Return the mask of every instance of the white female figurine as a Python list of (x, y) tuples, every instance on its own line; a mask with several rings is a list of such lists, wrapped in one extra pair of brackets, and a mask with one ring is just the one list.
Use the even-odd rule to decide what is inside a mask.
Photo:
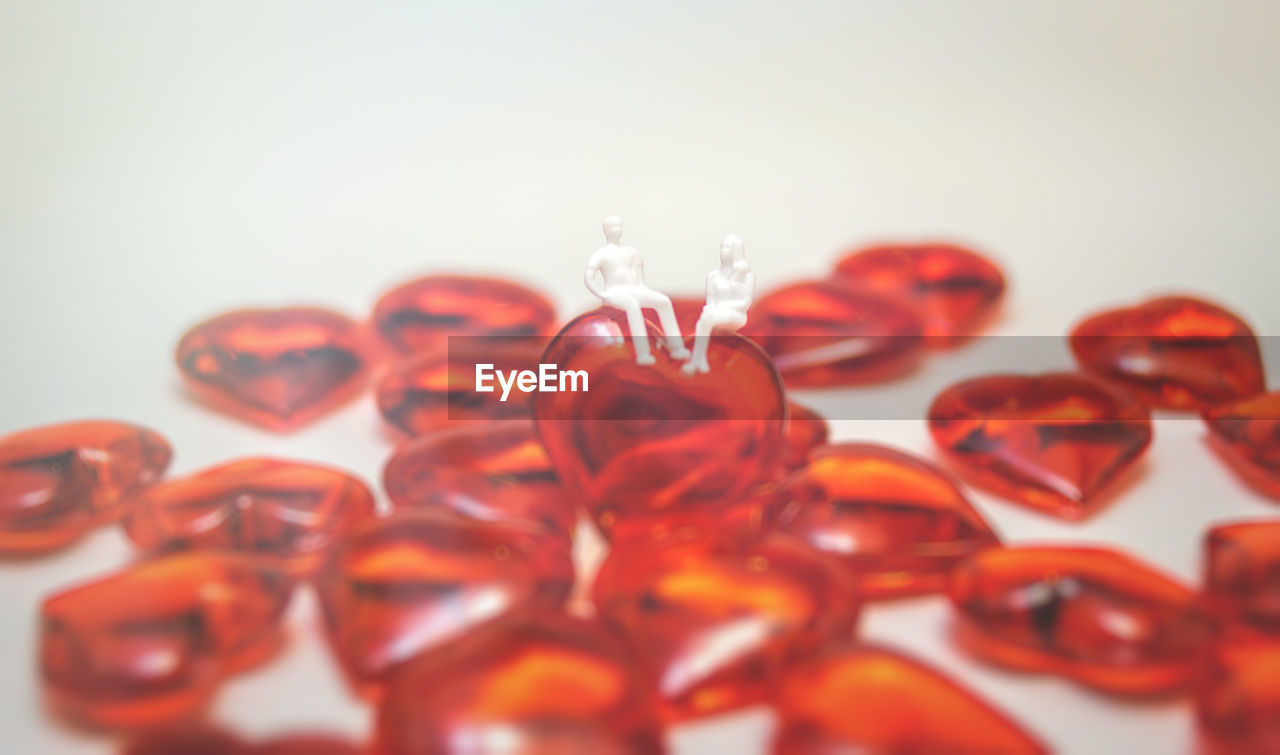
[(625, 313), (638, 364), (649, 365), (656, 363), (648, 341), (642, 309), (656, 310), (671, 356), (676, 359), (689, 359), (689, 353), (683, 342), (670, 298), (647, 287), (643, 278), (643, 261), (636, 249), (619, 244), (622, 231), (622, 221), (617, 215), (604, 218), (603, 228), (607, 244), (593, 253), (588, 262), (584, 278), (586, 287), (606, 305), (621, 310)]
[(747, 310), (752, 302), (755, 290), (755, 278), (745, 258), (741, 238), (732, 234), (725, 237), (720, 248), (720, 266), (708, 274), (706, 288), (706, 303), (695, 326), (695, 337), (692, 356), (683, 368), (686, 373), (709, 372), (710, 368), (707, 358), (710, 336), (714, 331), (735, 332), (747, 323)]

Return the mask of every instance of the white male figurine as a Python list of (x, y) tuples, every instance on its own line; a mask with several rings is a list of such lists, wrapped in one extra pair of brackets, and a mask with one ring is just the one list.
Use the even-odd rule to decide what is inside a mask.
[(696, 324), (694, 344), (692, 356), (683, 368), (686, 373), (700, 372), (705, 373), (711, 370), (707, 359), (710, 337), (713, 331), (735, 332), (747, 323), (747, 310), (752, 302), (755, 290), (755, 278), (745, 258), (741, 238), (732, 234), (725, 237), (720, 248), (720, 267), (708, 273), (706, 287), (706, 303)]
[(635, 248), (619, 245), (623, 223), (617, 215), (604, 218), (603, 228), (607, 244), (593, 253), (587, 264), (584, 280), (586, 287), (606, 305), (621, 310), (625, 313), (638, 364), (651, 365), (656, 361), (651, 352), (642, 311), (651, 308), (657, 313), (671, 356), (676, 359), (689, 359), (689, 353), (683, 342), (670, 298), (647, 287), (643, 278), (643, 261)]

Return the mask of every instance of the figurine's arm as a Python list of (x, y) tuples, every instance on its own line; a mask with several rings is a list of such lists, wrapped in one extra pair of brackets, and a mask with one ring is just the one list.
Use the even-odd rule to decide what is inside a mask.
[[(597, 253), (592, 255), (588, 262), (584, 275), (584, 283), (587, 289), (594, 295), (603, 300), (605, 296), (602, 285), (603, 281), (600, 267), (599, 255)], [(601, 283), (596, 283), (598, 279)]]

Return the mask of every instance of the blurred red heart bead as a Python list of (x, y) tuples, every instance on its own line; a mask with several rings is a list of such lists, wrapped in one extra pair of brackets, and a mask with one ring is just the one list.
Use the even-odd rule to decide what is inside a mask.
[(784, 664), (796, 655), (852, 630), (858, 611), (857, 592), (832, 561), (795, 540), (775, 533), (757, 536), (727, 531), (712, 535), (684, 529), (652, 542), (630, 541), (612, 549), (601, 566), (592, 591), (600, 619), (622, 633), (654, 691), (667, 720), (682, 720), (748, 706), (764, 701)]
[(835, 281), (856, 290), (883, 295), (916, 312), (922, 320), (927, 344), (932, 347), (952, 347), (974, 334), (993, 312), (1005, 290), (1005, 279), (1000, 269), (986, 258), (969, 249), (947, 243), (924, 243), (920, 244), (890, 244), (868, 247), (843, 257), (835, 268)]
[(882, 297), (858, 292), (827, 281), (809, 281), (773, 290), (754, 302), (742, 333), (754, 340), (772, 357), (788, 386), (795, 387), (837, 386), (879, 381), (899, 376), (915, 367), (923, 353), (922, 324), (914, 313)]
[(1183, 410), (1202, 409), (1262, 393), (1266, 389), (1257, 337), (1241, 318), (1214, 303), (1180, 295), (1151, 299), (1133, 307), (1108, 310), (1089, 317), (1074, 328), (1069, 338), (1072, 351), (1082, 369), (1120, 385), (1148, 406)]
[(457, 642), (448, 655), (431, 656), (413, 663), (394, 676), (377, 716), (374, 755), (400, 755), (404, 753), (580, 753), (584, 755), (659, 755), (665, 750), (653, 703), (638, 682), (635, 666), (618, 639), (597, 624), (551, 612), (522, 620), (498, 622)]
[(173, 455), (170, 446), (162, 436), (145, 428), (114, 421), (80, 421), (22, 430), (0, 438), (0, 553), (31, 553), (53, 549), (73, 542), (95, 525), (113, 520), (122, 512), (121, 503), (134, 493), (161, 478)]
[(1082, 519), (1095, 511), (1100, 503), (1100, 494), (1131, 468), (1149, 445), (1152, 433), (1148, 410), (1129, 395), (1098, 380), (1074, 373), (1049, 373), (1038, 375), (991, 375), (963, 381), (942, 391), (928, 410), (929, 429), (936, 443), (961, 475), (978, 485), (1045, 513), (1066, 519)]
[(242, 419), (278, 431), (293, 430), (329, 412), (353, 398), (364, 388), (369, 366), (368, 346), (363, 328), (348, 317), (329, 310), (307, 307), (291, 307), (278, 309), (250, 309), (223, 314), (197, 325), (182, 338), (176, 350), (176, 362), (189, 388), (218, 409)]
[(496, 278), (453, 275), (432, 275), (411, 280), (385, 293), (376, 303), (373, 314), (374, 326), (381, 340), (397, 353), (408, 355), (445, 349), (450, 336), (465, 336), (478, 342), (486, 337), (542, 339), (553, 331), (555, 318), (554, 307), (542, 294), (516, 283)]
[(1202, 418), (1208, 428), (1210, 444), (1222, 459), (1248, 484), (1265, 495), (1280, 499), (1280, 391), (1222, 405), (1205, 411)]
[(493, 619), (561, 606), (573, 585), (574, 575), (568, 545), (555, 542), (534, 530), (509, 523), (472, 521), (443, 510), (403, 509), (362, 524), (338, 545), (316, 582), (329, 641), (348, 678), (360, 692), (377, 696), (380, 686), (399, 667), (423, 653), (447, 647), (449, 643)]
[(1280, 521), (1253, 521), (1220, 525), (1208, 530), (1204, 545), (1204, 596), (1210, 609), (1223, 624), (1233, 629), (1243, 628), (1266, 635), (1280, 635)]
[(481, 521), (513, 522), (569, 539), (576, 524), (577, 504), (561, 484), (530, 422), (514, 420), (452, 428), (429, 433), (398, 447), (384, 469), (384, 486), (392, 503), (401, 508), (441, 508)]
[(810, 755), (848, 753), (992, 753), (1036, 755), (1049, 752), (1049, 748), (990, 704), (941, 673), (892, 649), (856, 644), (847, 640), (834, 642), (789, 666), (779, 683), (776, 704), (780, 720), (772, 748), (774, 755)]
[[(779, 375), (766, 355), (751, 341), (735, 335), (713, 336), (708, 353), (710, 373), (690, 375), (661, 348), (655, 349), (656, 365), (637, 365), (622, 314), (603, 309), (583, 314), (568, 324), (549, 346), (542, 360), (564, 370), (582, 370), (589, 376), (589, 391), (536, 393), (533, 399), (537, 430), (563, 484), (582, 501), (607, 537), (644, 533), (654, 526), (668, 527), (677, 522), (714, 522), (717, 514), (757, 484), (771, 479), (784, 461), (787, 405)], [(647, 324), (651, 342), (661, 344), (656, 326)]]
[(1216, 642), (1208, 655), (1195, 690), (1195, 708), (1200, 736), (1198, 752), (1208, 755), (1261, 755), (1280, 752), (1280, 640), (1249, 642), (1225, 641)]
[(78, 721), (105, 727), (129, 727), (159, 724), (191, 714), (212, 696), (222, 676), (264, 661), (280, 647), (280, 620), (292, 592), (292, 580), (268, 562), (238, 554), (206, 552), (178, 554), (140, 562), (121, 571), (56, 594), (44, 601), (41, 611), (39, 660), (44, 687), (54, 708)]
[(781, 503), (775, 528), (839, 559), (865, 598), (890, 597), (942, 590), (954, 565), (981, 549), (1000, 544), (997, 536), (946, 474), (924, 460), (885, 446), (855, 443), (822, 446), (813, 451), (806, 466), (786, 479), (777, 495)]
[(243, 458), (153, 486), (135, 498), (123, 525), (130, 539), (143, 550), (233, 550), (274, 559), (293, 576), (306, 576), (316, 570), (330, 546), (359, 522), (374, 515), (376, 506), (372, 493), (359, 478), (326, 466), (261, 457)]
[(1182, 584), (1115, 550), (1089, 547), (1018, 547), (984, 549), (954, 570), (949, 595), (957, 615), (956, 636), (963, 648), (980, 658), (1009, 668), (1057, 674), (1106, 692), (1127, 695), (1156, 695), (1183, 691), (1191, 681), (1213, 632), (1209, 618), (1197, 595)]
[(793, 401), (789, 401), (789, 420), (786, 438), (787, 450), (785, 466), (789, 471), (803, 467), (809, 453), (814, 449), (826, 443), (829, 435), (829, 427), (825, 418), (814, 410)]

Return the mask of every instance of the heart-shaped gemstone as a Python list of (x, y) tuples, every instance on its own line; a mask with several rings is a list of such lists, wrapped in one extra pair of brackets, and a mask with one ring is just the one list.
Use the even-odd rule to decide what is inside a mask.
[[(536, 392), (533, 400), (538, 433), (563, 483), (589, 510), (605, 535), (616, 537), (623, 531), (642, 532), (659, 523), (665, 526), (677, 520), (711, 518), (753, 486), (771, 478), (784, 460), (787, 405), (780, 379), (769, 358), (753, 342), (733, 334), (713, 336), (708, 351), (710, 372), (689, 374), (661, 348), (655, 348), (656, 365), (638, 365), (622, 314), (602, 308), (577, 317), (554, 339), (541, 360), (562, 370), (586, 372), (589, 391)], [(647, 322), (649, 341), (660, 346), (657, 327)]]
[(868, 444), (839, 444), (819, 447), (811, 453), (806, 467), (786, 479), (777, 495), (782, 504), (775, 528), (835, 556), (843, 563), (865, 597), (888, 597), (934, 591), (944, 588), (952, 567), (972, 553), (999, 544), (998, 538), (947, 475), (924, 460), (884, 446)]
[(151, 487), (135, 498), (124, 521), (125, 532), (138, 547), (148, 550), (233, 550), (275, 559), (289, 573), (300, 577), (314, 572), (330, 546), (346, 532), (375, 513), (376, 504), (368, 487), (358, 478), (333, 468), (292, 461), (258, 457), (237, 460)]
[(450, 336), (466, 336), (478, 341), (485, 337), (543, 339), (553, 331), (555, 317), (554, 308), (542, 294), (519, 284), (495, 278), (449, 275), (433, 275), (412, 280), (387, 292), (378, 300), (373, 313), (374, 326), (381, 340), (397, 353), (408, 355), (444, 349)]
[(1203, 417), (1208, 428), (1210, 443), (1217, 452), (1240, 476), (1244, 481), (1263, 494), (1280, 500), (1280, 391), (1278, 391), (1219, 406), (1204, 412)]
[(1182, 690), (1192, 678), (1213, 630), (1207, 613), (1194, 591), (1148, 566), (1115, 550), (1084, 547), (1018, 547), (984, 549), (954, 570), (949, 594), (957, 614), (956, 637), (963, 648), (983, 659), (1012, 668), (1057, 674), (1108, 692), (1130, 695), (1164, 694)]
[(1195, 708), (1201, 739), (1196, 752), (1206, 755), (1266, 755), (1280, 751), (1280, 732), (1276, 723), (1280, 720), (1280, 642), (1272, 639), (1250, 642), (1218, 641), (1210, 650), (1195, 688)]
[(160, 478), (173, 456), (167, 440), (151, 430), (114, 421), (81, 421), (28, 429), (0, 438), (0, 553), (30, 553), (53, 549), (71, 543), (95, 525), (116, 519), (121, 510), (120, 502)]
[(929, 409), (929, 428), (933, 438), (961, 474), (975, 484), (1049, 514), (1067, 519), (1081, 519), (1097, 509), (1099, 494), (1134, 464), (1150, 443), (1152, 432), (1147, 409), (1126, 393), (1096, 379), (1073, 373), (1049, 373), (1035, 376), (993, 375), (962, 381), (941, 392)]
[(613, 548), (601, 566), (592, 591), (600, 618), (622, 633), (658, 697), (666, 717), (675, 720), (711, 714), (763, 702), (783, 665), (793, 656), (851, 630), (858, 612), (856, 591), (833, 561), (797, 541), (774, 532), (759, 537), (730, 532), (712, 537), (686, 528), (656, 541), (628, 541)]
[(660, 755), (665, 751), (654, 705), (622, 643), (596, 623), (549, 612), (523, 621), (500, 621), (452, 645), (450, 654), (433, 655), (411, 664), (394, 677), (379, 711), (374, 752), (383, 755), (410, 753), (579, 753), (583, 755)]
[(399, 447), (386, 464), (383, 477), (388, 496), (397, 507), (440, 507), (480, 521), (514, 522), (565, 538), (571, 537), (577, 518), (576, 502), (559, 482), (555, 471), (530, 422), (514, 420), (508, 422), (475, 424), (432, 432), (414, 439)]
[(810, 281), (787, 286), (764, 295), (752, 305), (748, 322), (741, 332), (756, 341), (770, 355), (790, 387), (813, 387), (846, 385), (878, 381), (896, 377), (912, 369), (923, 354), (922, 324), (914, 313), (884, 298), (851, 290), (827, 281)]
[(547, 538), (537, 531), (510, 523), (473, 521), (442, 510), (405, 509), (360, 525), (336, 547), (317, 582), (330, 643), (346, 673), (360, 692), (376, 694), (378, 685), (406, 662), (427, 651), (440, 648), (489, 621), (506, 616), (559, 607), (569, 593), (574, 577), (568, 544)]
[(888, 297), (917, 313), (922, 320), (927, 343), (931, 347), (952, 347), (976, 333), (993, 312), (1005, 290), (1005, 279), (999, 268), (986, 258), (966, 248), (943, 243), (881, 245), (866, 248), (843, 257), (835, 267), (835, 281), (856, 290), (869, 292)]
[(311, 421), (351, 399), (363, 389), (369, 362), (362, 327), (345, 316), (328, 310), (305, 307), (275, 309), (248, 309), (220, 315), (197, 325), (182, 338), (176, 350), (176, 362), (189, 387), (217, 408), (240, 418), (277, 431), (292, 430)]
[(1086, 371), (1121, 385), (1148, 406), (1176, 409), (1206, 409), (1216, 405), (1259, 394), (1265, 390), (1264, 374), (1257, 338), (1249, 326), (1238, 316), (1215, 304), (1190, 297), (1170, 296), (1151, 300), (1133, 307), (1109, 310), (1089, 317), (1072, 330), (1069, 343), (1079, 365)]
[(845, 641), (833, 642), (789, 667), (782, 677), (775, 703), (780, 720), (772, 751), (776, 755), (856, 753), (992, 753), (1032, 755), (1050, 752), (1046, 746), (994, 707), (940, 672), (894, 650)]
[(280, 646), (280, 620), (292, 592), (292, 580), (269, 563), (239, 554), (206, 552), (171, 555), (134, 564), (124, 570), (57, 594), (45, 600), (41, 611), (40, 668), (45, 687), (55, 708), (79, 721), (101, 726), (136, 726), (160, 723), (191, 713), (209, 699), (223, 676), (263, 661)]
[(1222, 623), (1231, 629), (1242, 628), (1258, 634), (1274, 636), (1280, 633), (1280, 521), (1249, 521), (1215, 526), (1206, 534), (1204, 546), (1204, 593), (1208, 607)]

